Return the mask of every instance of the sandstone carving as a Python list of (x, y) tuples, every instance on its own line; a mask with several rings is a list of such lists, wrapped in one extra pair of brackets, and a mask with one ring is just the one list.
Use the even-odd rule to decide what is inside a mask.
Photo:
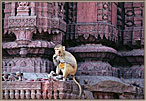
[[(96, 99), (144, 99), (144, 33), (144, 13), (145, 9), (144, 2), (48, 2), (41, 2), (21, 1), (15, 2), (2, 2), (2, 99), (29, 99), (27, 100), (34, 99), (44, 100), (53, 99), (89, 99), (87, 100)], [(60, 56), (56, 55), (59, 49), (53, 48), (58, 44), (63, 45), (60, 54)], [(72, 79), (80, 83), (79, 87)], [(65, 58), (62, 56), (66, 56), (66, 52), (70, 55)], [(76, 75), (73, 78), (69, 74)], [(78, 90), (82, 87), (82, 93)], [(65, 68), (70, 67), (68, 70)], [(70, 74), (69, 71), (73, 71)]]

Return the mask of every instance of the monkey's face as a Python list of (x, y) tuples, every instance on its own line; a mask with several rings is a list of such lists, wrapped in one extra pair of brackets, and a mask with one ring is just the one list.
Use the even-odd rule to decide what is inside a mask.
[(55, 55), (59, 56), (63, 55), (63, 54), (65, 50), (65, 46), (59, 45), (58, 45), (54, 48), (55, 52)]

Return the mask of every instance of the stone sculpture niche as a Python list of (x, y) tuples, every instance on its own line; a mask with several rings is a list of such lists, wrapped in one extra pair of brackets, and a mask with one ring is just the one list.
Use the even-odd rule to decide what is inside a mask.
[(19, 5), (17, 9), (17, 16), (28, 16), (29, 14), (29, 9), (28, 2), (18, 2), (18, 6)]

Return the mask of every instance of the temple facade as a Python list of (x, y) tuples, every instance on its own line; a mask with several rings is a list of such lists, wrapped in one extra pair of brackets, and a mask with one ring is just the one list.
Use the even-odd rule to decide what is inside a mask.
[(64, 45), (67, 51), (71, 52), (77, 60), (78, 66), (76, 77), (82, 88), (82, 94), (81, 99), (144, 99), (144, 2), (2, 2), (2, 74), (2, 98), (5, 99), (78, 99), (79, 89), (72, 79), (65, 81), (60, 81), (52, 78), (48, 79), (48, 75), (51, 71), (55, 71), (55, 67), (52, 60), (55, 45), (60, 44)]

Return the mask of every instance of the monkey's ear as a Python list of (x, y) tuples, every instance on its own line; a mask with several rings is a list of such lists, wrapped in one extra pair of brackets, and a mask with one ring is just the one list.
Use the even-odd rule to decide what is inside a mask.
[(65, 46), (63, 46), (63, 51), (65, 51)]

